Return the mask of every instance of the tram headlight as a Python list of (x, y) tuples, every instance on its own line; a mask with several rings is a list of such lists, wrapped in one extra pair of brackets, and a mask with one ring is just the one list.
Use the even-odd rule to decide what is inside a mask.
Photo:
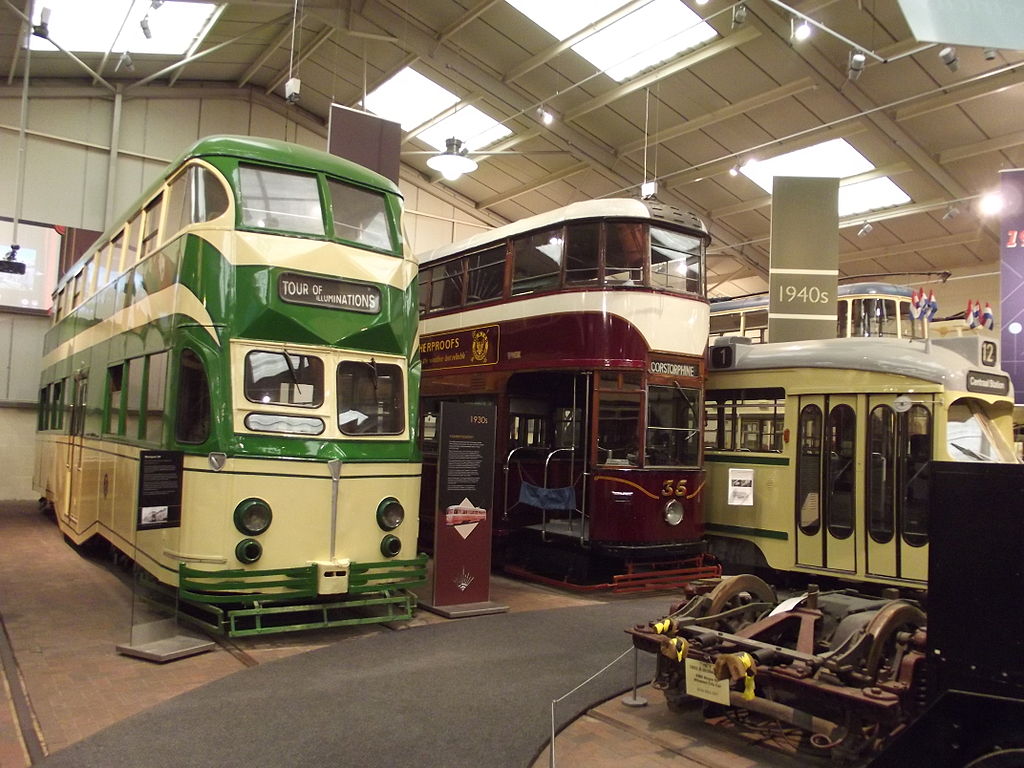
[(238, 560), (245, 564), (250, 564), (259, 560), (263, 552), (263, 548), (260, 542), (251, 538), (246, 538), (237, 543), (235, 550), (235, 555)]
[(388, 534), (382, 539), (380, 547), (381, 552), (384, 557), (391, 558), (397, 556), (401, 550), (401, 542), (399, 538), (391, 534)]
[(401, 503), (393, 497), (389, 497), (380, 502), (377, 509), (376, 516), (377, 523), (382, 530), (387, 531), (391, 531), (397, 528), (405, 520), (405, 510)]
[(257, 498), (247, 498), (238, 504), (234, 511), (233, 520), (238, 531), (244, 535), (249, 536), (259, 535), (268, 529), (272, 521), (272, 510), (264, 500)]
[(684, 516), (684, 508), (682, 503), (676, 499), (672, 499), (667, 502), (663, 509), (663, 519), (671, 526), (679, 525), (683, 520)]

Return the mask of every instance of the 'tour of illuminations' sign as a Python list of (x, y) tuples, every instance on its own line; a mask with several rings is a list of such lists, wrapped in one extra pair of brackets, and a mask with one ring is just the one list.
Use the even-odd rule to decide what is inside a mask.
[(441, 369), (482, 366), (496, 363), (498, 359), (499, 326), (486, 326), (467, 330), (426, 335), (421, 337), (419, 348), (422, 367), (426, 369)]
[(373, 314), (379, 313), (381, 308), (381, 292), (376, 286), (351, 283), (333, 279), (285, 272), (281, 274), (278, 281), (278, 293), (281, 300), (289, 303), (306, 305)]

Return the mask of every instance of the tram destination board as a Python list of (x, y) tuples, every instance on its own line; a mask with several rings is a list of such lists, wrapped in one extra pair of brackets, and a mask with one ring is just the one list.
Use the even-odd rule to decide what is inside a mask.
[(375, 286), (289, 272), (283, 272), (278, 279), (278, 295), (281, 300), (288, 303), (330, 308), (378, 315), (381, 309), (381, 291)]

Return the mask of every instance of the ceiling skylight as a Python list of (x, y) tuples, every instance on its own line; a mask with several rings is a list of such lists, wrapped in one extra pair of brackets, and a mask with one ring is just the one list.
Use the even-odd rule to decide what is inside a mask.
[[(139, 0), (47, 0), (35, 3), (34, 24), (38, 24), (44, 6), (50, 10), (48, 25), (49, 36), (64, 49), (81, 53), (114, 51), (147, 54), (183, 55), (202, 40), (219, 9), (216, 3)], [(54, 45), (34, 34), (30, 43), (32, 50), (54, 51)], [(148, 38), (143, 29), (143, 19), (149, 31)]]
[(418, 134), (417, 138), (438, 149), (444, 151), (447, 139), (453, 137), (462, 139), (467, 149), (471, 151), (483, 148), (512, 133), (506, 126), (495, 121), (472, 105), (460, 108), (453, 114)]
[(459, 97), (407, 66), (366, 96), (365, 107), (380, 117), (400, 123), (403, 129), (408, 131), (424, 123), (441, 112), (459, 102)]
[[(366, 96), (366, 108), (378, 116), (400, 123), (404, 131), (409, 131), (422, 125), (459, 102), (459, 97), (413, 69), (406, 67)], [(468, 149), (479, 149), (503, 137), (512, 134), (510, 130), (475, 107), (468, 105), (459, 108), (452, 114), (417, 134), (417, 138), (443, 152), (448, 138), (458, 138)]]
[[(617, 81), (622, 81), (683, 51), (694, 48), (716, 37), (717, 33), (678, 0), (654, 0), (576, 44), (572, 49)], [(625, 4), (620, 0), (506, 0), (512, 5), (561, 41)]]
[[(768, 193), (772, 192), (773, 177), (779, 176), (844, 178), (873, 170), (874, 166), (844, 139), (835, 139), (816, 145), (758, 162), (747, 162), (739, 170)], [(839, 190), (839, 216), (845, 216), (894, 206), (909, 202), (910, 198), (887, 176), (855, 184), (841, 186)]]

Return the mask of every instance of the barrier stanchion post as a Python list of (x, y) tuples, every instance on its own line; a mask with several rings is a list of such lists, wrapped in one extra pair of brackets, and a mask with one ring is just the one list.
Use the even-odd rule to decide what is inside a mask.
[(634, 661), (634, 678), (631, 696), (625, 697), (621, 700), (624, 705), (632, 707), (640, 707), (645, 706), (649, 703), (645, 698), (637, 695), (639, 671), (638, 650), (635, 646), (633, 649)]

